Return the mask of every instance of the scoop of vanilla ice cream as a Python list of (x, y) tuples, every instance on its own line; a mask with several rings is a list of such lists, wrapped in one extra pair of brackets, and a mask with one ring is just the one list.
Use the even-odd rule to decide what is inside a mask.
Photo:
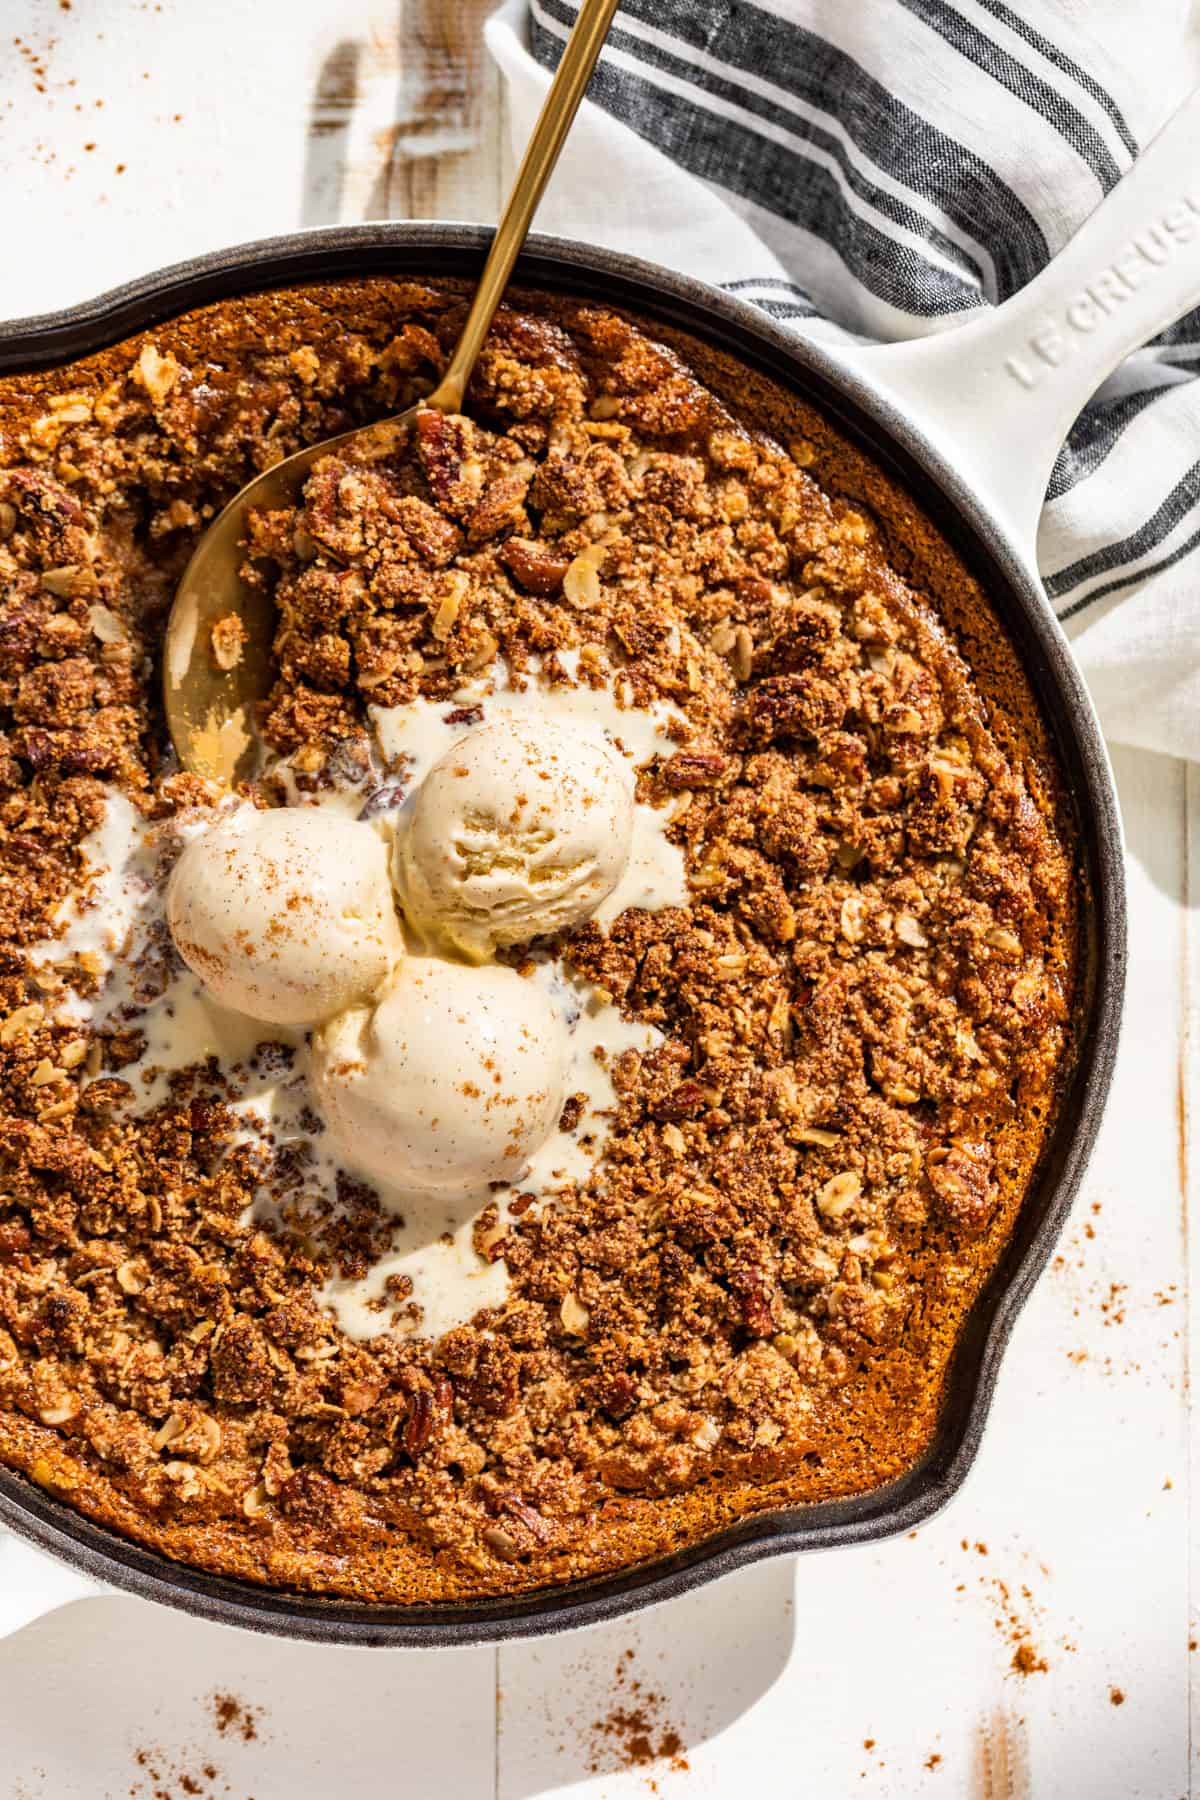
[(349, 1165), (401, 1190), (450, 1198), (485, 1197), (488, 1183), (517, 1179), (529, 1157), (549, 1136), (562, 1110), (569, 1059), (569, 1034), (542, 988), (501, 964), (476, 967), (434, 958), (410, 957), (397, 972), (374, 1008), (357, 1007), (331, 1020), (314, 1036), (309, 1070), (331, 1141), (346, 1155)]
[(394, 872), (405, 915), (418, 930), (479, 961), (496, 949), (562, 930), (587, 918), (616, 887), (628, 863), (633, 832), (635, 773), (599, 731), (548, 720), (512, 719), (480, 727), (451, 748), (429, 771), (416, 795), (410, 820), (397, 838)]
[(263, 812), (244, 811), (189, 842), (172, 871), (165, 896), (168, 925), (181, 956), (219, 1003), (275, 1024), (308, 1027), (375, 995), (405, 951), (389, 877), (387, 846), (370, 826), (311, 807), (291, 807)]

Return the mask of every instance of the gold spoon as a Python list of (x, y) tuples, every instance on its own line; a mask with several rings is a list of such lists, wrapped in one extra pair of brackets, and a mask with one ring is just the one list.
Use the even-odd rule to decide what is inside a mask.
[[(295, 503), (314, 461), (331, 451), (355, 444), (381, 456), (398, 446), (417, 414), (416, 405), (396, 417), (319, 442), (278, 463), (243, 487), (202, 536), (180, 581), (167, 627), (164, 661), (164, 690), (167, 725), (183, 768), (231, 784), (253, 774), (259, 753), (253, 725), (255, 703), (267, 696), (272, 685), (273, 610), (268, 596), (244, 583), (240, 575), (248, 514), (255, 509), (279, 509)], [(535, 126), (492, 243), (459, 340), (440, 384), (419, 404), (445, 413), (460, 412), (468, 381), (602, 47), (619, 0), (584, 0)], [(245, 636), (233, 668), (221, 669), (213, 654), (212, 626), (233, 614), (241, 621)]]

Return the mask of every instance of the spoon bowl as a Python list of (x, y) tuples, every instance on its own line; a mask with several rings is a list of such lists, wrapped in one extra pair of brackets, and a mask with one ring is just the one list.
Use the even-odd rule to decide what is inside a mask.
[[(255, 511), (289, 508), (297, 503), (314, 464), (329, 453), (352, 451), (359, 462), (396, 453), (413, 426), (419, 408), (416, 404), (398, 416), (305, 447), (257, 476), (235, 495), (200, 539), (177, 589), (167, 631), (163, 669), (164, 700), (168, 730), (185, 769), (231, 787), (256, 775), (262, 752), (255, 725), (257, 704), (268, 697), (275, 678), (273, 654), (274, 606), (267, 592), (242, 576), (250, 515)], [(231, 617), (240, 623), (241, 631), (230, 634), (231, 651), (218, 651), (214, 628)]]
[[(168, 624), (164, 660), (164, 697), (167, 727), (183, 768), (231, 787), (254, 776), (261, 757), (255, 711), (272, 689), (274, 617), (270, 598), (242, 576), (250, 512), (294, 506), (315, 461), (332, 451), (351, 451), (358, 462), (393, 455), (402, 445), (420, 408), (414, 405), (402, 414), (308, 446), (260, 474), (237, 493), (201, 538), (180, 582)], [(457, 344), (439, 384), (420, 405), (445, 413), (460, 412), (470, 376), (604, 43), (618, 0), (583, 0), (491, 244)], [(214, 628), (227, 620), (233, 628), (214, 639)]]

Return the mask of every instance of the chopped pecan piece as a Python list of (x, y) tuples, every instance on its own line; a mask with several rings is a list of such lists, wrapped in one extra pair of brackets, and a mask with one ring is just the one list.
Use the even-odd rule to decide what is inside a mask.
[(597, 1382), (597, 1400), (601, 1410), (615, 1422), (619, 1423), (630, 1416), (637, 1408), (636, 1384), (631, 1376), (623, 1371), (601, 1376)]
[(662, 767), (661, 776), (664, 785), (673, 790), (682, 790), (715, 785), (720, 782), (728, 767), (729, 760), (723, 753), (715, 751), (687, 750), (678, 752), (667, 760)]
[(540, 1545), (547, 1542), (552, 1534), (551, 1528), (540, 1512), (516, 1494), (510, 1492), (500, 1496), (499, 1502), (502, 1512), (511, 1519), (517, 1520)]
[(750, 697), (751, 722), (757, 738), (768, 743), (788, 737), (817, 738), (837, 729), (846, 714), (846, 698), (839, 684), (821, 676), (804, 673), (770, 677), (757, 684)]
[(434, 1401), (428, 1390), (420, 1389), (411, 1397), (409, 1415), (404, 1426), (401, 1439), (404, 1450), (414, 1459), (418, 1458), (428, 1445), (432, 1436), (435, 1420)]
[(698, 1081), (688, 1079), (681, 1082), (654, 1105), (654, 1116), (662, 1121), (678, 1122), (702, 1113), (710, 1104), (707, 1091)]
[(507, 529), (527, 522), (523, 504), (534, 472), (534, 463), (519, 461), (505, 469), (488, 484), (466, 520), (466, 530), (469, 544), (479, 544)]
[(554, 553), (544, 545), (516, 536), (509, 538), (499, 552), (500, 558), (514, 578), (528, 592), (540, 597), (547, 597), (559, 591), (571, 559)]
[(952, 1143), (948, 1149), (932, 1151), (927, 1160), (928, 1179), (944, 1214), (951, 1224), (973, 1234), (983, 1231), (990, 1221), (997, 1197), (992, 1175), (993, 1150), (990, 1144), (960, 1140)]
[(304, 1466), (286, 1479), (279, 1488), (278, 1499), (282, 1511), (299, 1524), (318, 1527), (336, 1527), (344, 1522), (351, 1505), (351, 1497), (339, 1484), (311, 1466)]
[(776, 1325), (772, 1315), (772, 1299), (771, 1286), (761, 1266), (747, 1262), (736, 1267), (730, 1278), (730, 1285), (737, 1301), (742, 1324), (753, 1337), (768, 1337), (774, 1333)]
[(475, 451), (475, 432), (470, 421), (458, 415), (447, 415), (425, 407), (418, 413), (416, 432), (418, 458), (437, 503), (460, 519), (472, 511), (482, 492), (484, 474), (483, 465)]

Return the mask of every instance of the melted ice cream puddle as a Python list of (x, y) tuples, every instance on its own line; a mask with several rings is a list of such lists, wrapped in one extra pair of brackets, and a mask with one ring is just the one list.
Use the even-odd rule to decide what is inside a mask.
[[(104, 816), (100, 824), (79, 843), (89, 885), (85, 896), (70, 895), (59, 905), (53, 921), (60, 934), (30, 947), (30, 957), (36, 968), (51, 968), (83, 959), (95, 972), (103, 987), (121, 966), (121, 954), (147, 913), (156, 909), (155, 878), (157, 852), (151, 841), (152, 828), (123, 792), (113, 786), (107, 790)], [(83, 1021), (91, 1018), (91, 1004), (68, 989), (59, 1009), (62, 1017)]]
[[(118, 789), (111, 788), (103, 823), (80, 846), (92, 881), (82, 901), (72, 898), (59, 909), (62, 936), (33, 947), (38, 965), (66, 964), (85, 951), (100, 974), (101, 992), (92, 1000), (67, 992), (59, 1011), (77, 1022), (129, 1026), (144, 1033), (147, 1047), (137, 1061), (118, 1072), (134, 1088), (133, 1112), (146, 1112), (168, 1097), (170, 1075), (213, 1056), (232, 1087), (231, 1106), (245, 1121), (243, 1143), (269, 1138), (275, 1151), (297, 1150), (303, 1163), (303, 1192), (335, 1201), (339, 1169), (354, 1179), (369, 1179), (326, 1149), (311, 1127), (312, 1093), (304, 1071), (305, 1033), (271, 1025), (216, 1005), (190, 970), (177, 968), (160, 996), (143, 1005), (137, 999), (137, 963), (164, 943), (165, 850), (224, 817), (230, 808), (178, 817), (164, 826), (149, 825)], [(503, 1259), (489, 1263), (474, 1250), (473, 1225), (486, 1204), (496, 1203), (502, 1225), (518, 1192), (542, 1201), (590, 1177), (602, 1159), (617, 1104), (610, 1068), (625, 1049), (643, 1052), (664, 1041), (655, 1027), (622, 1019), (615, 1006), (598, 1004), (587, 986), (574, 981), (556, 958), (537, 956), (529, 979), (545, 985), (572, 1029), (567, 1094), (584, 1096), (574, 1131), (554, 1130), (509, 1189), (481, 1194), (467, 1207), (445, 1207), (372, 1182), (385, 1209), (398, 1216), (390, 1248), (361, 1280), (330, 1279), (319, 1295), (346, 1335), (366, 1340), (394, 1328), (436, 1337), (484, 1308), (502, 1305), (510, 1284)], [(532, 672), (524, 689), (511, 687), (507, 666), (500, 663), (446, 700), (371, 711), (371, 721), (383, 759), (403, 766), (405, 797), (397, 809), (372, 821), (382, 835), (399, 826), (424, 771), (478, 723), (546, 716), (598, 726), (635, 768), (670, 750), (671, 707), (622, 707), (610, 689), (542, 685)], [(619, 885), (593, 917), (605, 928), (628, 906), (654, 910), (688, 904), (683, 853), (665, 837), (672, 811), (637, 803), (630, 863)], [(277, 769), (294, 803), (327, 805), (355, 817), (365, 801), (363, 787), (342, 786), (315, 794), (301, 792), (285, 762)], [(408, 1277), (421, 1318), (392, 1320), (397, 1303), (385, 1291), (392, 1276)], [(278, 1216), (278, 1199), (264, 1188), (246, 1215), (266, 1223)], [(295, 1053), (289, 1067), (259, 1046), (285, 1045)], [(578, 653), (560, 652), (558, 662), (573, 676)]]
[(178, 846), (232, 810), (182, 815), (164, 826), (149, 823), (118, 787), (107, 789), (104, 820), (79, 844), (89, 885), (83, 896), (71, 896), (60, 905), (55, 920), (62, 934), (31, 946), (31, 959), (38, 968), (70, 967), (82, 956), (96, 976), (100, 992), (88, 999), (67, 988), (56, 1008), (61, 1018), (98, 1027), (128, 1024), (144, 1033), (147, 1047), (139, 1059), (119, 1073), (134, 1089), (133, 1111), (145, 1112), (168, 1098), (170, 1075), (215, 1055), (225, 1072), (251, 1058), (257, 1045), (269, 1039), (300, 1045), (303, 1034), (287, 1032), (215, 1003), (193, 973), (181, 966), (158, 998), (145, 1003), (138, 998), (139, 964), (166, 944), (164, 846), (172, 837)]

